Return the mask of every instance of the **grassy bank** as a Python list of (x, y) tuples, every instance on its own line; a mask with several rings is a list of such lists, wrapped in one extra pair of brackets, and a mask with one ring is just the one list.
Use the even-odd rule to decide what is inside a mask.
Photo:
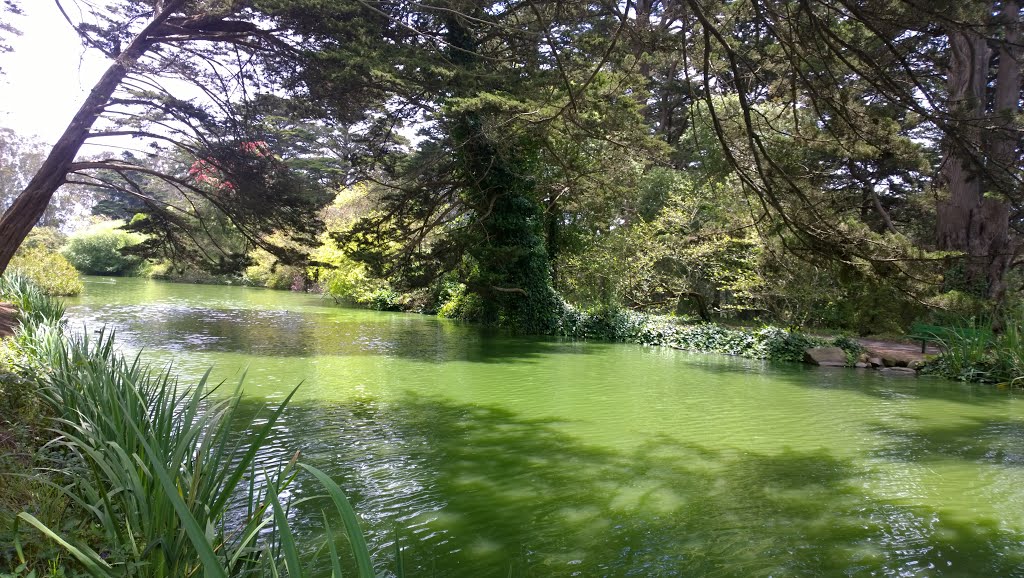
[[(299, 463), (297, 455), (286, 465), (265, 470), (257, 458), (287, 403), (266, 410), (258, 426), (235, 423), (240, 392), (221, 393), (204, 378), (192, 385), (179, 384), (171, 373), (157, 371), (118, 353), (111, 335), (69, 335), (62, 325), (63, 307), (19, 276), (0, 279), (0, 296), (19, 305), (21, 331), (4, 345), (3, 403), (36, 408), (5, 424), (14, 458), (5, 460), (0, 490), (0, 545), (0, 571), (12, 576), (72, 575), (177, 577), (182, 576), (304, 576), (313, 565), (365, 577), (375, 575), (357, 517), (338, 486), (319, 470)], [(297, 544), (288, 520), (289, 500), (279, 498), (299, 475), (317, 478), (324, 490), (326, 539), (320, 544)], [(318, 564), (310, 555), (324, 557)]]
[(947, 333), (940, 343), (944, 353), (924, 367), (926, 372), (955, 380), (1003, 385), (1011, 387), (1024, 387), (1024, 332), (1021, 328), (1024, 317), (1020, 312), (1006, 317), (1002, 332), (994, 334), (990, 331), (991, 323), (985, 320), (961, 324), (969, 331)]

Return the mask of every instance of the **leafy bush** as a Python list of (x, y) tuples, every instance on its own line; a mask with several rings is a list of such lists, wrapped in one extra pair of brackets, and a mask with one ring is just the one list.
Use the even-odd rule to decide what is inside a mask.
[(9, 267), (10, 271), (18, 271), (29, 279), (46, 294), (56, 296), (68, 296), (80, 294), (83, 289), (83, 284), (76, 268), (60, 253), (56, 252), (43, 243), (28, 247), (22, 247), (10, 262)]
[(3, 426), (5, 421), (16, 416), (20, 419), (26, 414), (34, 414), (37, 388), (32, 381), (14, 369), (11, 362), (12, 353), (6, 351), (9, 346), (5, 344), (0, 346), (0, 417), (0, 426)]
[(760, 300), (766, 312), (781, 325), (811, 326), (848, 331), (860, 335), (887, 333), (899, 333), (923, 313), (923, 307), (908, 295), (921, 294), (931, 288), (923, 286), (907, 286), (902, 277), (895, 273), (888, 275), (863, 262), (838, 263), (813, 259), (807, 262), (796, 259), (775, 241), (761, 266), (761, 274), (766, 282)]
[(951, 335), (942, 342), (943, 354), (925, 368), (927, 372), (937, 374), (947, 378), (961, 381), (994, 383), (1001, 380), (995, 369), (996, 361), (991, 349), (990, 337), (986, 335), (975, 334), (962, 336)]
[(961, 326), (985, 319), (992, 306), (984, 299), (963, 291), (953, 290), (935, 296), (928, 300), (929, 312), (927, 318), (930, 323), (942, 326)]
[(583, 316), (577, 330), (577, 337), (615, 341), (641, 341), (648, 323), (652, 318), (643, 314), (629, 310), (602, 308)]
[(311, 253), (310, 258), (320, 265), (310, 268), (310, 275), (317, 280), (320, 292), (338, 302), (366, 305), (379, 310), (391, 310), (396, 308), (400, 298), (387, 281), (371, 276), (364, 265), (350, 258), (328, 237), (324, 235), (321, 245)]
[[(46, 294), (26, 276), (17, 272), (10, 271), (0, 278), (0, 300), (16, 303), (22, 327), (14, 337), (0, 340), (0, 570), (21, 568), (19, 576), (30, 576), (33, 569), (40, 575), (44, 568), (38, 564), (25, 565), (14, 548), (16, 537), (12, 531), (18, 512), (27, 510), (52, 523), (62, 522), (69, 528), (73, 516), (68, 499), (59, 493), (64, 482), (63, 475), (71, 469), (72, 465), (44, 446), (49, 437), (50, 417), (39, 395), (39, 385), (26, 368), (29, 353), (34, 349), (34, 344), (25, 338), (23, 327), (37, 323), (58, 324), (63, 314), (63, 305)], [(59, 559), (62, 553), (52, 545), (41, 541), (25, 545), (21, 553), (35, 560), (48, 561)], [(48, 468), (49, 474), (38, 475), (33, 470), (34, 465)]]
[(127, 254), (123, 250), (143, 241), (143, 236), (120, 229), (121, 221), (108, 221), (93, 226), (86, 230), (71, 236), (67, 245), (62, 252), (76, 269), (86, 274), (97, 275), (136, 275), (143, 261), (139, 257)]
[(899, 333), (923, 313), (923, 307), (885, 281), (865, 275), (847, 279), (835, 286), (835, 291), (821, 308), (819, 317), (813, 320), (817, 325), (854, 331), (861, 335), (884, 333)]
[(445, 286), (440, 297), (441, 304), (437, 312), (439, 316), (448, 318), (465, 320), (478, 319), (482, 316), (482, 305), (480, 297), (475, 294), (467, 292), (466, 284), (453, 282)]
[(803, 362), (805, 350), (812, 347), (833, 346), (843, 348), (847, 353), (848, 361), (852, 362), (861, 351), (860, 344), (846, 336), (828, 340), (776, 327), (768, 326), (758, 329), (733, 328), (711, 323), (692, 323), (690, 319), (665, 316), (655, 316), (627, 310), (600, 310), (584, 314), (567, 305), (559, 334), (573, 337), (638, 343), (644, 345), (667, 346), (695, 352), (715, 353), (789, 362)]
[[(395, 295), (388, 284), (384, 281), (370, 277), (361, 264), (352, 262), (329, 269), (323, 268), (319, 270), (319, 285), (323, 293), (337, 301), (357, 304), (372, 305), (379, 303), (382, 297), (387, 301), (389, 295)], [(392, 303), (397, 297), (391, 298)]]
[(67, 242), (67, 236), (55, 227), (37, 226), (31, 230), (29, 234), (23, 242), (21, 248), (28, 249), (38, 247), (44, 247), (53, 252), (59, 251)]
[(259, 249), (249, 254), (254, 263), (244, 270), (242, 280), (245, 285), (259, 286), (277, 290), (283, 290), (292, 289), (298, 279), (300, 286), (305, 278), (305, 272), (302, 267), (285, 265), (279, 263), (275, 257), (265, 250)]
[(372, 294), (369, 300), (366, 304), (371, 308), (380, 311), (393, 311), (401, 309), (400, 299), (401, 295), (389, 288), (381, 288)]
[(820, 339), (816, 339), (800, 333), (788, 331), (777, 327), (764, 327), (755, 334), (760, 340), (764, 358), (781, 361), (802, 362), (804, 358), (804, 351), (809, 348), (825, 345)]
[(63, 303), (49, 295), (27, 276), (15, 270), (0, 276), (0, 299), (13, 303), (18, 309), (20, 319), (23, 325), (27, 323), (37, 323), (59, 324), (65, 312)]
[(608, 309), (625, 307), (639, 308), (652, 313), (694, 313), (709, 321), (714, 314), (734, 314), (754, 307), (764, 282), (756, 269), (762, 258), (762, 241), (746, 231), (744, 198), (735, 182), (702, 182), (685, 173), (666, 169), (652, 169), (639, 178), (637, 197), (626, 204), (636, 203), (637, 215), (631, 215), (629, 224), (612, 228), (567, 226), (573, 242), (559, 254), (559, 291), (574, 303)]

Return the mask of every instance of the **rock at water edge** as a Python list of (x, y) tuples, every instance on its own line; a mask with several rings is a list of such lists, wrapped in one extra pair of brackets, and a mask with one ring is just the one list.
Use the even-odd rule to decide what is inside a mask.
[(846, 366), (846, 354), (843, 349), (836, 347), (819, 347), (806, 349), (804, 353), (804, 359), (805, 363), (821, 366)]

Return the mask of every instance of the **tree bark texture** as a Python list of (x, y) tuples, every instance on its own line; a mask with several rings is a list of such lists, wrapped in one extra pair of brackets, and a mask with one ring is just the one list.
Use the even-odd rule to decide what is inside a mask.
[(949, 33), (950, 60), (947, 80), (950, 112), (953, 116), (952, 127), (941, 175), (950, 197), (937, 206), (937, 243), (940, 250), (955, 251), (964, 253), (962, 276), (956, 284), (1000, 302), (1005, 295), (1005, 276), (1012, 258), (1012, 250), (1009, 235), (1009, 204), (1006, 199), (1013, 189), (1012, 168), (1015, 163), (1016, 136), (1013, 128), (1021, 77), (1016, 45), (1018, 39), (1018, 1), (1012, 0), (1005, 3), (1002, 23), (1005, 32), (1000, 53), (993, 111), (986, 110), (986, 87), (989, 81), (990, 49), (984, 36), (973, 29), (956, 30)]
[(119, 55), (94, 86), (88, 96), (50, 152), (38, 171), (23, 191), (0, 219), (0, 275), (5, 271), (15, 253), (31, 230), (44, 214), (55, 191), (64, 184), (69, 170), (93, 125), (102, 113), (105, 106), (124, 78), (152, 45), (151, 33), (165, 22), (167, 18), (183, 4), (185, 0), (170, 0), (147, 26)]

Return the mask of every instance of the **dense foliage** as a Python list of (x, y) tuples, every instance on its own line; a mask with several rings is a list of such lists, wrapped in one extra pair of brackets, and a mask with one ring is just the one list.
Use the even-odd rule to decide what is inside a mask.
[[(741, 324), (823, 327), (861, 334), (902, 332), (916, 319), (986, 319), (1002, 332), (1018, 299), (1021, 180), (1019, 110), (1021, 9), (1017, 0), (950, 3), (647, 0), (627, 3), (536, 1), (387, 3), (263, 0), (241, 3), (118, 1), (89, 7), (97, 22), (79, 30), (91, 47), (134, 62), (94, 93), (104, 100), (75, 117), (92, 128), (85, 140), (111, 134), (146, 138), (151, 148), (73, 161), (61, 146), (47, 156), (31, 141), (8, 135), (7, 166), (44, 166), (35, 176), (92, 190), (78, 201), (141, 236), (116, 251), (155, 262), (157, 274), (186, 279), (224, 279), (281, 289), (320, 290), (338, 300), (381, 308), (408, 308), (534, 332), (575, 334), (573, 316), (619, 310)], [(150, 80), (160, 75), (203, 86), (206, 98), (186, 100)], [(120, 266), (88, 265), (79, 254), (113, 254), (95, 243), (90, 251), (66, 250), (82, 270), (112, 272)], [(45, 196), (19, 168), (20, 199)]]
[(848, 360), (854, 360), (862, 349), (860, 345), (848, 337), (820, 338), (799, 332), (771, 326), (749, 329), (728, 327), (710, 323), (695, 323), (675, 317), (645, 315), (626, 310), (586, 314), (570, 311), (563, 321), (561, 332), (565, 335), (582, 338), (629, 342), (672, 347), (693, 352), (714, 353), (788, 362), (804, 362), (807, 348), (832, 346), (841, 348), (848, 353)]
[(31, 280), (34, 285), (42, 289), (46, 294), (54, 296), (70, 296), (79, 294), (84, 288), (77, 270), (60, 251), (66, 241), (65, 236), (57, 230), (49, 227), (37, 227), (12, 259), (10, 267), (12, 271)]
[(144, 241), (143, 236), (125, 231), (120, 228), (123, 223), (113, 222), (102, 222), (71, 235), (61, 253), (78, 270), (85, 274), (94, 275), (131, 275), (137, 273), (143, 261), (139, 257), (129, 254), (125, 250)]
[(944, 334), (940, 340), (944, 353), (925, 368), (930, 373), (957, 380), (998, 384), (1002, 386), (1024, 387), (1024, 335), (1021, 328), (1024, 321), (1019, 310), (1009, 316), (1004, 331), (994, 335), (990, 330), (990, 324), (975, 320), (962, 323)]

